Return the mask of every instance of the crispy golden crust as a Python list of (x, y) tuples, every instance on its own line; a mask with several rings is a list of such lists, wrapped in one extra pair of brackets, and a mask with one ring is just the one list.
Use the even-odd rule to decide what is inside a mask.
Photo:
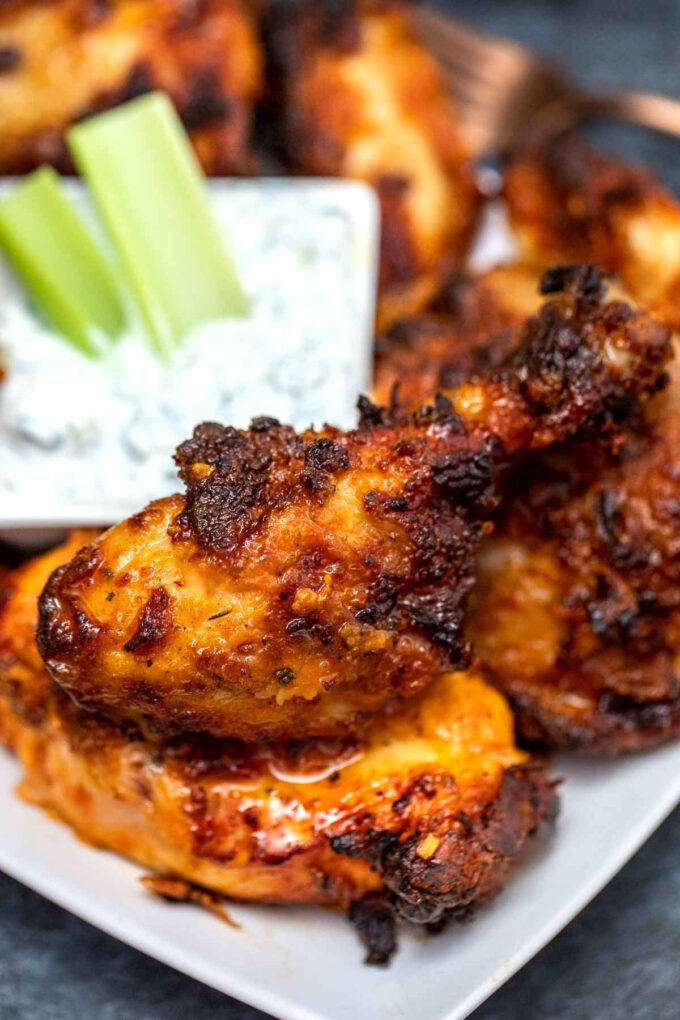
[[(25, 721), (37, 724), (43, 719), (48, 681), (34, 641), (37, 615), (37, 597), (51, 571), (65, 562), (96, 537), (96, 532), (91, 530), (78, 530), (71, 533), (67, 542), (41, 557), (30, 560), (8, 573), (0, 567), (0, 673), (3, 691)], [(11, 734), (15, 726), (14, 717), (0, 710), (0, 738), (11, 744)]]
[(155, 88), (166, 90), (177, 105), (205, 170), (215, 174), (252, 172), (254, 165), (250, 137), (253, 107), (261, 92), (263, 75), (261, 46), (253, 20), (240, 0), (201, 0), (193, 5), (174, 0), (60, 0), (56, 2), (22, 2), (6, 5), (0, 11), (0, 48), (8, 55), (0, 72), (0, 173), (22, 173), (47, 161), (68, 172), (73, 168), (65, 145), (65, 130), (76, 120)]
[(600, 267), (617, 273), (629, 293), (638, 301), (647, 306), (668, 326), (680, 329), (680, 207), (650, 171), (628, 165), (591, 149), (576, 137), (568, 137), (517, 160), (508, 170), (505, 190), (511, 217), (523, 258), (543, 266), (562, 260), (591, 261)]
[(479, 204), (471, 167), (461, 141), (452, 107), (436, 64), (414, 35), (407, 4), (365, 1), (346, 3), (280, 0), (272, 5), (266, 32), (273, 74), (275, 132), (289, 166), (298, 173), (356, 177), (375, 186), (383, 211), (379, 316), (381, 326), (424, 307), (447, 273), (467, 251)]
[[(51, 682), (30, 649), (35, 626), (37, 593), (55, 562), (70, 554), (82, 539), (74, 536), (68, 545), (12, 574), (0, 620), (0, 735), (17, 750), (26, 772), (20, 792), (72, 825), (88, 841), (131, 857), (147, 867), (237, 899), (270, 902), (308, 902), (343, 907), (377, 890), (401, 916), (424, 923), (462, 915), (498, 891), (522, 845), (542, 821), (552, 819), (557, 801), (543, 769), (514, 747), (512, 717), (502, 697), (475, 675), (459, 673), (440, 677), (423, 699), (388, 717), (377, 717), (362, 738), (252, 746), (206, 738), (179, 738), (158, 746), (74, 706)], [(375, 909), (371, 900), (354, 914)]]
[(478, 584), (471, 611), (470, 635), (485, 670), (511, 698), (517, 710), (519, 730), (531, 741), (612, 752), (635, 750), (680, 734), (680, 383), (676, 367), (672, 388), (655, 402), (644, 421), (612, 452), (584, 444), (555, 450), (516, 472), (497, 535), (486, 543), (481, 556)]
[[(643, 420), (611, 450), (601, 443), (573, 443), (541, 454), (514, 473), (494, 535), (483, 541), (467, 631), (482, 668), (511, 699), (522, 738), (535, 743), (617, 753), (651, 746), (680, 732), (679, 619), (680, 505), (680, 432), (678, 370), (675, 366), (672, 387), (654, 401)], [(518, 341), (508, 304), (525, 278), (537, 280), (539, 269), (520, 265), (459, 283), (444, 308), (437, 312), (438, 330), (421, 318), (410, 323), (379, 346), (379, 387), (402, 375), (401, 395), (414, 400), (431, 384), (475, 374), (504, 347)]]
[(485, 900), (500, 888), (520, 847), (552, 809), (552, 791), (541, 768), (525, 762), (513, 746), (512, 718), (500, 696), (479, 680), (458, 673), (442, 679), (410, 715), (387, 722), (361, 743), (346, 742), (346, 746), (252, 747), (208, 740), (176, 742), (164, 749), (121, 734), (114, 726), (63, 705), (40, 728), (22, 728), (17, 744), (27, 777), (21, 789), (25, 796), (58, 814), (88, 840), (132, 857), (145, 866), (174, 875), (236, 899), (270, 902), (309, 902), (345, 907), (371, 890), (385, 888), (394, 894), (400, 914), (420, 922), (435, 921)]
[[(516, 473), (496, 535), (482, 549), (479, 583), (471, 611), (470, 632), (484, 668), (513, 700), (521, 733), (534, 742), (617, 753), (653, 745), (680, 732), (678, 569), (680, 547), (679, 380), (675, 366), (671, 388), (651, 405), (645, 416), (613, 450), (587, 444), (573, 445), (544, 454)], [(587, 249), (602, 265), (619, 270), (639, 302), (649, 301), (668, 326), (680, 323), (675, 282), (680, 276), (680, 250), (677, 245), (680, 209), (649, 174), (626, 167), (571, 140), (534, 158), (521, 160), (510, 172), (507, 189), (514, 222), (528, 258), (578, 257)]]
[(474, 580), (474, 554), (494, 502), (497, 479), (515, 458), (590, 426), (600, 431), (626, 418), (640, 394), (657, 388), (670, 348), (667, 332), (617, 299), (610, 301), (593, 267), (552, 269), (542, 283), (551, 300), (527, 323), (512, 359), (489, 378), (469, 383), (413, 415), (394, 407), (385, 412), (365, 401), (363, 422), (355, 432), (298, 433), (269, 419), (257, 419), (248, 432), (204, 424), (178, 451), (177, 459), (188, 494), (160, 501), (105, 534), (52, 576), (40, 600), (39, 649), (53, 676), (81, 705), (164, 735), (190, 730), (249, 740), (326, 735), (357, 728), (376, 708), (420, 692), (433, 676), (465, 662), (468, 647), (461, 636), (467, 597)]

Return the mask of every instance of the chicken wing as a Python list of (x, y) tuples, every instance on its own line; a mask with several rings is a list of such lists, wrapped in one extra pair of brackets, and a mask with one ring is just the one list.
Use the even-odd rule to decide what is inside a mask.
[(198, 4), (179, 0), (58, 0), (54, 2), (17, 1), (3, 4), (0, 13), (0, 173), (22, 173), (47, 161), (68, 172), (73, 168), (65, 144), (65, 131), (74, 121), (158, 87), (168, 92), (178, 107), (206, 172), (217, 174), (253, 172), (254, 166), (250, 138), (253, 109), (263, 87), (262, 49), (254, 20), (240, 0), (202, 0)]
[(578, 443), (548, 452), (516, 472), (497, 534), (482, 547), (468, 631), (484, 671), (513, 701), (521, 734), (533, 742), (612, 752), (628, 751), (655, 744), (680, 732), (680, 377), (676, 366), (670, 391), (657, 400), (646, 418), (613, 452)]
[[(532, 741), (611, 752), (629, 751), (654, 744), (680, 732), (680, 373), (674, 364), (671, 384), (613, 449), (573, 443), (542, 454), (516, 472), (497, 531), (483, 546), (468, 629), (483, 668), (513, 700), (521, 733)], [(570, 141), (565, 149), (555, 150), (540, 162), (522, 161), (509, 174), (508, 193), (515, 225), (523, 240), (525, 254), (538, 263), (543, 249), (567, 259), (587, 249), (622, 274), (638, 301), (649, 301), (668, 326), (680, 323), (680, 244), (680, 207), (649, 175), (639, 173)]]
[(163, 735), (190, 730), (250, 740), (325, 735), (359, 727), (368, 714), (394, 700), (418, 694), (433, 677), (468, 661), (462, 629), (478, 543), (495, 503), (497, 479), (517, 457), (593, 425), (599, 434), (625, 418), (641, 395), (658, 388), (669, 352), (669, 336), (661, 326), (608, 293), (599, 274), (589, 266), (552, 269), (542, 285), (550, 300), (525, 325), (517, 350), (499, 371), (451, 392), (415, 413), (363, 403), (363, 420), (355, 431), (296, 432), (270, 419), (257, 419), (248, 432), (204, 424), (176, 453), (187, 494), (162, 500), (109, 531), (52, 576), (40, 601), (39, 649), (54, 678), (81, 705)]
[(273, 125), (279, 148), (291, 170), (306, 174), (354, 177), (374, 185), (382, 207), (383, 223), (380, 270), (379, 326), (420, 310), (440, 287), (444, 276), (465, 255), (479, 204), (471, 166), (460, 137), (452, 105), (436, 64), (414, 33), (406, 3), (354, 0), (350, 3), (274, 0), (265, 26), (272, 71)]
[(592, 149), (576, 136), (566, 136), (520, 159), (509, 167), (505, 189), (512, 224), (524, 259), (538, 266), (546, 266), (562, 260), (592, 261), (599, 267), (616, 273), (631, 296), (649, 309), (671, 328), (680, 329), (680, 207), (674, 197), (664, 190), (652, 171), (632, 166)]
[(252, 746), (202, 737), (178, 739), (159, 745), (76, 708), (51, 681), (32, 647), (37, 613), (36, 597), (55, 563), (71, 556), (81, 539), (77, 534), (67, 545), (14, 572), (8, 584), (0, 619), (0, 734), (18, 753), (26, 773), (20, 793), (70, 824), (87, 842), (119, 852), (150, 868), (239, 900), (316, 903), (351, 909), (357, 923), (381, 936), (368, 944), (371, 962), (383, 962), (393, 947), (392, 912), (422, 924), (465, 916), (500, 889), (521, 847), (542, 821), (553, 819), (557, 801), (543, 767), (515, 748), (511, 713), (502, 697), (474, 674), (451, 674), (437, 678), (425, 698), (388, 717), (377, 717), (362, 737)]

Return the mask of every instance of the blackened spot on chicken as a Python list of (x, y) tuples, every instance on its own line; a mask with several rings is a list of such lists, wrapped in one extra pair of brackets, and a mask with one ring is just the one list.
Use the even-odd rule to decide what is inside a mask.
[(146, 655), (151, 651), (160, 647), (168, 637), (172, 626), (172, 613), (170, 599), (164, 587), (160, 586), (153, 590), (146, 604), (143, 608), (139, 616), (135, 633), (124, 646), (124, 650), (130, 653)]
[[(172, 537), (176, 540), (187, 538), (192, 534), (201, 545), (208, 549), (226, 553), (236, 549), (275, 511), (286, 506), (299, 474), (290, 468), (297, 464), (302, 468), (306, 443), (291, 427), (278, 425), (273, 419), (257, 419), (254, 427), (245, 432), (207, 422), (195, 429), (193, 437), (178, 448), (175, 457), (179, 472), (187, 487), (187, 503), (173, 526)], [(205, 472), (203, 465), (214, 468), (211, 472)]]
[(368, 430), (375, 427), (379, 427), (387, 423), (387, 418), (384, 409), (374, 403), (366, 396), (362, 394), (358, 397), (357, 405), (359, 413), (359, 419), (358, 428)]
[(466, 435), (466, 427), (460, 415), (456, 412), (450, 399), (441, 393), (437, 393), (434, 398), (434, 407), (435, 415), (438, 421), (443, 424), (445, 423), (450, 431), (455, 434)]
[(396, 606), (399, 592), (398, 588), (387, 575), (381, 574), (369, 592), (369, 599), (365, 606), (356, 611), (355, 616), (359, 622), (375, 625), (385, 622)]
[[(548, 779), (542, 766), (535, 763), (527, 766), (513, 766), (504, 772), (496, 799), (475, 817), (469, 815), (436, 833), (437, 845), (434, 854), (422, 856), (421, 847), (425, 833), (418, 831), (403, 839), (398, 838), (402, 827), (408, 826), (409, 812), (407, 803), (396, 815), (397, 832), (367, 828), (331, 838), (331, 847), (336, 853), (367, 860), (376, 870), (391, 893), (397, 913), (408, 920), (424, 924), (438, 923), (442, 918), (463, 918), (472, 905), (490, 898), (502, 885), (511, 862), (527, 839), (534, 834), (542, 823), (551, 824), (558, 812), (554, 786)], [(433, 774), (431, 780), (434, 790), (448, 777)]]
[(652, 731), (657, 730), (661, 732), (670, 728), (676, 728), (680, 723), (680, 699), (643, 703), (637, 702), (631, 698), (619, 695), (614, 692), (607, 691), (600, 696), (598, 704), (598, 711), (612, 723), (614, 721), (644, 731)]
[(188, 96), (180, 111), (182, 122), (188, 131), (197, 130), (207, 125), (228, 118), (232, 111), (232, 103), (223, 95), (216, 69), (205, 69), (198, 73), (190, 86)]
[(489, 496), (493, 480), (493, 462), (487, 454), (474, 452), (470, 450), (462, 450), (451, 454), (441, 455), (433, 460), (433, 479), (436, 486), (460, 508), (482, 511), (489, 505)]
[(452, 669), (462, 669), (470, 664), (470, 645), (462, 640), (463, 625), (468, 594), (470, 585), (461, 586), (461, 591), (434, 592), (408, 597), (402, 601), (410, 623), (420, 630), (432, 641), (447, 651)]
[(94, 545), (82, 549), (71, 562), (56, 569), (50, 577), (38, 601), (39, 619), (36, 635), (36, 641), (41, 655), (48, 664), (51, 657), (62, 655), (68, 656), (70, 652), (83, 646), (98, 637), (99, 627), (77, 602), (65, 606), (60, 597), (61, 585), (76, 585), (90, 580), (101, 565), (101, 555)]
[(333, 639), (333, 632), (332, 628), (309, 617), (296, 617), (288, 622), (285, 627), (287, 634), (293, 637), (303, 639), (317, 639), (323, 644), (330, 644)]
[(320, 438), (310, 444), (305, 452), (305, 465), (315, 470), (331, 472), (347, 470), (349, 466), (349, 456), (347, 450), (338, 443), (328, 438)]
[(133, 67), (126, 81), (121, 90), (118, 100), (121, 103), (128, 101), (153, 91), (154, 86), (154, 81), (151, 71), (142, 63), (136, 63)]
[(346, 471), (349, 467), (349, 455), (346, 449), (336, 442), (328, 438), (324, 437), (311, 442), (305, 452), (304, 459), (305, 469), (301, 476), (302, 483), (307, 490), (313, 493), (322, 493), (327, 491), (329, 482), (328, 475)]
[(546, 295), (564, 291), (567, 286), (573, 286), (580, 296), (590, 295), (600, 298), (603, 290), (603, 278), (598, 269), (591, 263), (571, 265), (558, 265), (548, 268), (545, 272), (540, 283), (540, 293)]
[(0, 74), (8, 74), (18, 69), (21, 65), (23, 58), (21, 51), (16, 46), (4, 45), (0, 47)]
[(385, 509), (389, 512), (401, 513), (409, 509), (409, 504), (408, 499), (404, 497), (397, 497), (386, 500)]
[(365, 964), (386, 966), (397, 948), (396, 935), (396, 918), (394, 908), (388, 897), (382, 891), (375, 891), (365, 895), (362, 899), (353, 901), (349, 910), (349, 919), (356, 929), (366, 950)]
[[(273, 417), (267, 416), (256, 416), (251, 422), (250, 428), (252, 432), (259, 433), (266, 432), (277, 429), (281, 424), (279, 420)], [(222, 426), (217, 426), (217, 428), (222, 428)]]

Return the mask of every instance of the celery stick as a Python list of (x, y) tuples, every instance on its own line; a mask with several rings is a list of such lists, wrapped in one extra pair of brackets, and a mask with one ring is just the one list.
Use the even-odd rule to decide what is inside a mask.
[(45, 315), (62, 334), (89, 356), (100, 354), (108, 339), (114, 339), (124, 327), (124, 313), (112, 269), (60, 188), (58, 176), (52, 169), (45, 167), (31, 174), (0, 202), (0, 246)]
[(89, 183), (119, 253), (131, 288), (137, 300), (146, 325), (161, 354), (167, 356), (191, 326), (208, 319), (246, 314), (246, 299), (212, 213), (202, 173), (174, 107), (164, 94), (152, 93), (80, 123), (69, 132), (69, 143), (77, 165)]

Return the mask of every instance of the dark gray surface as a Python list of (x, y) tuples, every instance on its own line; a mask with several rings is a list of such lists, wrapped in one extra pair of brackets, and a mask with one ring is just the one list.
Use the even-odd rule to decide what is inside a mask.
[[(677, 1020), (680, 983), (680, 871), (677, 848), (680, 843), (680, 809), (667, 821), (630, 864), (581, 915), (538, 956), (474, 1014), (474, 1020), (629, 1020)], [(233, 1001), (145, 957), (92, 928), (0, 874), (0, 1017), (5, 1020), (158, 1020), (224, 1018), (228, 1020), (254, 1020), (265, 1015)]]
[[(676, 848), (680, 845), (680, 812), (676, 812), (621, 874), (565, 932), (475, 1014), (475, 1020), (507, 1020), (522, 1016), (540, 1020), (673, 1020), (680, 1015), (680, 865)], [(171, 1018), (253, 1020), (263, 1015), (224, 997), (136, 953), (60, 910), (7, 878), (0, 876), (0, 1020), (165, 1020)], [(511, 35), (555, 57), (591, 84), (654, 89), (680, 97), (680, 4), (672, 0), (557, 0), (553, 3), (522, 0), (457, 0), (447, 5), (458, 14), (496, 33)], [(619, 131), (606, 133), (606, 142), (630, 155), (655, 163), (670, 184), (680, 190), (680, 144)]]

